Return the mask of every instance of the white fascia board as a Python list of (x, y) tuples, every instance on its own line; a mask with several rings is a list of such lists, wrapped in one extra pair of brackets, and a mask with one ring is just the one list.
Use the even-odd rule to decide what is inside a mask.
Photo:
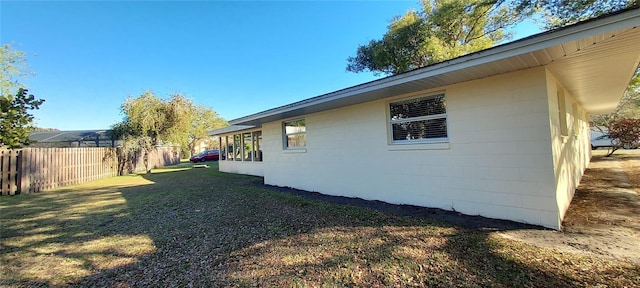
[(246, 130), (254, 128), (256, 128), (256, 126), (250, 125), (233, 125), (211, 131), (206, 135), (210, 136), (214, 136), (231, 133), (239, 131)]

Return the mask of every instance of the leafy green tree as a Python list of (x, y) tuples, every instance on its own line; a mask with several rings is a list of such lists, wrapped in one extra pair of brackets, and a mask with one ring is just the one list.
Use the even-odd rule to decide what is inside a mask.
[(150, 172), (148, 165), (148, 154), (159, 144), (167, 144), (178, 145), (182, 148), (193, 150), (198, 141), (205, 139), (208, 131), (228, 125), (226, 121), (218, 116), (212, 109), (195, 105), (193, 101), (179, 94), (172, 95), (169, 99), (161, 99), (149, 91), (136, 98), (130, 98), (125, 101), (121, 108), (125, 117), (123, 121), (112, 126), (111, 133), (111, 138), (124, 140), (122, 157), (133, 160), (142, 155), (147, 172)]
[(147, 91), (137, 98), (129, 98), (121, 105), (121, 110), (124, 115), (123, 121), (112, 126), (111, 136), (123, 140), (123, 150), (126, 156), (133, 153), (135, 160), (141, 153), (147, 174), (151, 172), (148, 163), (148, 157), (152, 150), (163, 140), (167, 138), (172, 124), (170, 118), (174, 118), (173, 115), (168, 115), (173, 111), (169, 111), (163, 100), (157, 97), (151, 91)]
[(34, 95), (28, 94), (26, 89), (20, 88), (15, 96), (0, 96), (0, 147), (17, 148), (30, 144), (29, 133), (33, 128), (32, 124), (34, 117), (28, 111), (36, 109), (45, 101), (41, 99), (35, 99)]
[(228, 126), (228, 123), (210, 108), (201, 105), (197, 105), (191, 100), (179, 94), (173, 94), (166, 103), (167, 107), (167, 111), (173, 111), (168, 115), (176, 115), (177, 118), (171, 118), (167, 120), (172, 124), (166, 140), (171, 143), (180, 145), (183, 151), (187, 151), (194, 155), (196, 145), (209, 138), (208, 132), (214, 129)]
[(376, 74), (396, 74), (446, 60), (491, 47), (495, 44), (512, 36), (505, 30), (514, 25), (527, 15), (510, 2), (499, 0), (422, 0), (422, 11), (409, 10), (405, 15), (395, 17), (388, 26), (388, 30), (380, 40), (371, 40), (368, 44), (359, 46), (355, 56), (347, 58), (348, 64), (345, 70), (356, 73), (366, 71), (370, 71)]
[(19, 88), (26, 88), (19, 82), (29, 76), (35, 74), (29, 70), (26, 55), (24, 52), (13, 49), (11, 45), (5, 44), (0, 47), (0, 91), (2, 96), (13, 95), (17, 92)]
[(528, 14), (536, 13), (541, 16), (545, 24), (546, 28), (557, 28), (621, 10), (640, 6), (640, 0), (539, 0), (535, 1), (529, 0), (516, 0), (518, 9), (517, 10)]
[(28, 137), (30, 132), (33, 128), (33, 116), (29, 111), (38, 109), (44, 100), (35, 98), (33, 94), (28, 94), (28, 90), (20, 83), (20, 79), (23, 79), (32, 74), (27, 67), (26, 56), (24, 52), (14, 50), (9, 44), (0, 46), (0, 111), (0, 147), (17, 148), (30, 144)]
[(201, 142), (209, 139), (208, 132), (212, 130), (228, 126), (227, 121), (220, 117), (216, 112), (209, 108), (202, 106), (195, 106), (194, 109), (190, 115), (190, 122), (186, 130), (187, 147), (191, 155), (195, 154), (195, 147)]
[(510, 29), (522, 20), (530, 18), (540, 19), (547, 29), (560, 27), (621, 10), (640, 6), (640, 0), (421, 0), (422, 6), (420, 11), (408, 11), (405, 15), (395, 17), (387, 27), (387, 31), (381, 39), (375, 39), (364, 45), (359, 45), (354, 56), (348, 58), (346, 70), (356, 73), (370, 70), (374, 75), (383, 74), (391, 75), (401, 73), (491, 47), (500, 42), (510, 38)]

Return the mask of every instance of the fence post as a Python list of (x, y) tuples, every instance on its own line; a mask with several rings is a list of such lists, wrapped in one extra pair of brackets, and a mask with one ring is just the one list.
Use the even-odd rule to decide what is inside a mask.
[(19, 163), (18, 159), (20, 150), (4, 149), (0, 151), (0, 183), (1, 181), (0, 193), (3, 195), (14, 195), (18, 193), (19, 185), (18, 187)]
[(31, 165), (30, 162), (30, 149), (24, 149), (21, 151), (20, 164), (20, 186), (19, 190), (21, 194), (29, 193), (30, 179), (31, 170), (30, 172)]

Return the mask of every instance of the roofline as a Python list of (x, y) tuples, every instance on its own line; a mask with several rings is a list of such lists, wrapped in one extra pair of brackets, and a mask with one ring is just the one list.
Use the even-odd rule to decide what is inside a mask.
[(345, 98), (369, 91), (381, 89), (409, 81), (426, 78), (471, 67), (493, 62), (515, 56), (533, 52), (571, 41), (584, 38), (591, 35), (610, 31), (640, 24), (638, 20), (640, 7), (635, 7), (581, 22), (560, 28), (539, 33), (511, 42), (420, 68), (399, 74), (390, 76), (317, 96), (228, 121), (230, 125), (237, 125), (254, 121), (267, 117), (285, 113), (294, 110), (308, 107), (323, 103)]
[(207, 135), (210, 136), (216, 136), (218, 135), (231, 133), (239, 131), (247, 130), (251, 129), (256, 128), (256, 126), (250, 125), (231, 125), (229, 126), (213, 130), (208, 132)]

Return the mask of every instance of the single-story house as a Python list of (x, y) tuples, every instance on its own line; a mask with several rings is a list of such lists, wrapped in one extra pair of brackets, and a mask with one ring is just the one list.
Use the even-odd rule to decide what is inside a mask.
[(219, 165), (221, 171), (262, 176), (265, 184), (289, 187), (326, 194), (438, 208), (469, 214), (528, 223), (558, 229), (591, 156), (588, 117), (589, 113), (606, 113), (615, 109), (640, 61), (640, 9), (631, 9), (529, 37), (440, 63), (307, 99), (230, 121), (231, 126), (209, 133), (220, 137), (224, 156)]

